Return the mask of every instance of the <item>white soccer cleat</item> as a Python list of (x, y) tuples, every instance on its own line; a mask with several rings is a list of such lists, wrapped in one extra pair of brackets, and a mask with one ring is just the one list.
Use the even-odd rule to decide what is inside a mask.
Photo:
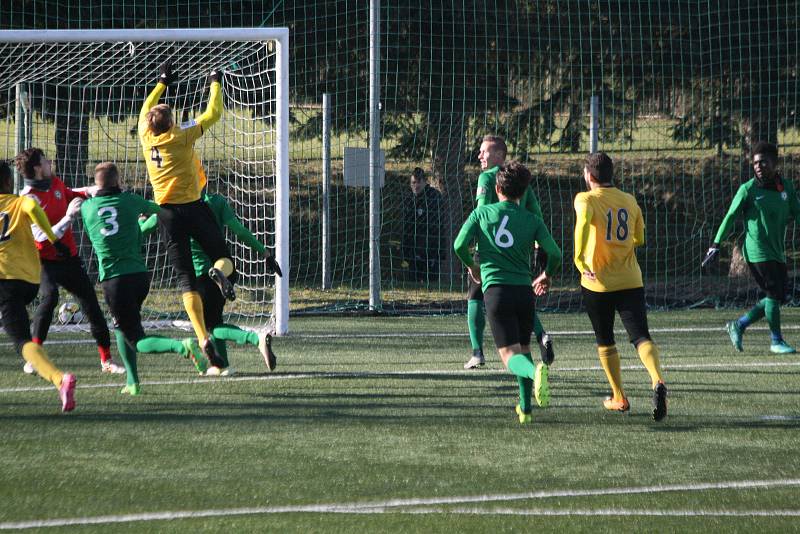
[(125, 374), (126, 372), (125, 367), (116, 365), (114, 362), (110, 361), (105, 362), (101, 362), (101, 373), (118, 374)]
[(235, 371), (232, 367), (228, 367), (226, 368), (221, 370), (220, 376), (225, 377), (227, 377), (235, 375)]
[(475, 369), (481, 367), (485, 365), (485, 358), (477, 356), (472, 356), (464, 365), (464, 369)]
[(26, 362), (23, 367), (23, 371), (25, 374), (32, 375), (36, 373), (36, 372), (33, 366), (30, 362)]
[(223, 370), (220, 368), (216, 366), (209, 366), (205, 373), (205, 376), (222, 376)]

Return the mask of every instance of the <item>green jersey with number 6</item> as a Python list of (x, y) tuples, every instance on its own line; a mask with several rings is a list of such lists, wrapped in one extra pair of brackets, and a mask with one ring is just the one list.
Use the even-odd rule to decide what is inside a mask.
[(548, 255), (547, 274), (552, 275), (561, 265), (561, 252), (545, 225), (542, 219), (514, 202), (502, 201), (496, 203), (484, 205), (473, 210), (459, 232), (454, 244), (455, 252), (465, 265), (470, 265), (472, 261), (469, 251), (469, 243), (476, 238), (480, 252), (480, 266), (483, 292), (492, 285), (530, 285), (532, 281), (530, 266), (530, 256), (534, 242), (538, 242)]
[(140, 214), (156, 214), (159, 210), (158, 205), (138, 195), (114, 189), (100, 190), (96, 196), (83, 202), (81, 209), (84, 226), (98, 258), (100, 281), (131, 273), (146, 272), (147, 267), (141, 252), (143, 239), (138, 220)]

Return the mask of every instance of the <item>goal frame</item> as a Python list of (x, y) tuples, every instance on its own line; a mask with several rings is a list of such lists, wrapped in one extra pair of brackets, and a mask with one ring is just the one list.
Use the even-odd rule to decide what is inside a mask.
[(290, 257), (289, 249), (289, 28), (256, 28), (240, 27), (233, 28), (156, 29), (56, 30), (0, 30), (0, 43), (140, 42), (203, 41), (221, 42), (226, 41), (274, 41), (276, 48), (276, 113), (275, 152), (276, 156), (275, 231), (275, 257), (284, 272), (284, 277), (275, 277), (274, 308), (274, 327), (276, 336), (288, 334)]

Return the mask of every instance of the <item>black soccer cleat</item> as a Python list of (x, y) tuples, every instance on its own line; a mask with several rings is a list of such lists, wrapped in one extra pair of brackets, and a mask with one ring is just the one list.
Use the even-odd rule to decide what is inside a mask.
[(258, 348), (269, 371), (273, 371), (276, 367), (277, 358), (273, 351), (271, 346), (272, 340), (272, 336), (266, 332), (262, 332), (258, 334), (259, 343), (258, 341)]
[(224, 298), (229, 301), (234, 301), (236, 298), (234, 287), (230, 280), (224, 274), (219, 268), (211, 267), (208, 272), (208, 275), (213, 282), (218, 286)]
[(217, 352), (216, 347), (211, 337), (209, 336), (204, 343), (200, 345), (201, 350), (208, 360), (211, 366), (223, 369), (227, 367), (227, 365), (222, 359)]
[(540, 350), (541, 361), (546, 365), (550, 366), (554, 360), (555, 356), (554, 354), (552, 338), (547, 333), (543, 333), (541, 338), (538, 342)]
[(667, 389), (663, 382), (659, 382), (653, 392), (653, 410), (652, 414), (654, 421), (660, 421), (666, 417), (667, 413)]

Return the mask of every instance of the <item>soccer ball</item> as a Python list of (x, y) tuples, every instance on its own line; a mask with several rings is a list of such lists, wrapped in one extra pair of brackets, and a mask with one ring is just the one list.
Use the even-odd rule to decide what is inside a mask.
[(58, 310), (58, 319), (61, 324), (78, 324), (83, 318), (83, 314), (78, 304), (74, 302), (68, 301), (61, 305)]

